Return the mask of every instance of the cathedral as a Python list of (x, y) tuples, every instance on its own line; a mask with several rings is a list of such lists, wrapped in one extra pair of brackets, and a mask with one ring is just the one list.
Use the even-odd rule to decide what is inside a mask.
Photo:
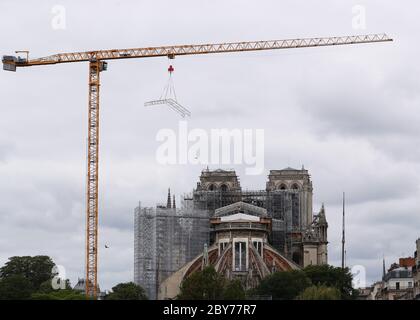
[(135, 212), (135, 282), (144, 287), (150, 298), (167, 299), (174, 298), (178, 293), (180, 283), (192, 273), (208, 265), (214, 266), (216, 270), (230, 279), (240, 279), (246, 289), (257, 286), (260, 280), (272, 272), (298, 269), (311, 265), (328, 264), (327, 239), (328, 225), (323, 204), (318, 213), (314, 214), (312, 206), (312, 184), (309, 173), (305, 168), (300, 169), (286, 168), (282, 170), (270, 170), (265, 190), (243, 190), (238, 177), (234, 170), (203, 170), (196, 187), (192, 193), (183, 197), (180, 208), (176, 206), (169, 193), (166, 206), (160, 204), (155, 208), (142, 208), (140, 203)]

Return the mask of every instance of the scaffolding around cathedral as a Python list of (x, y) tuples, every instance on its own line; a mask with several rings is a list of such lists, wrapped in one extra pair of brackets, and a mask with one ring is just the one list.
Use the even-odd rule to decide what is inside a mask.
[(181, 208), (168, 208), (160, 205), (155, 208), (142, 208), (140, 203), (135, 210), (135, 234), (134, 247), (135, 253), (134, 270), (134, 276), (135, 282), (142, 285), (151, 299), (156, 298), (157, 285), (177, 270), (184, 264), (203, 251), (204, 244), (209, 244), (209, 223), (207, 211), (198, 210), (194, 210), (190, 200), (181, 200)]
[(210, 222), (213, 217), (233, 212), (270, 218), (271, 228), (267, 235), (270, 245), (284, 257), (302, 267), (306, 265), (327, 263), (327, 225), (323, 206), (319, 214), (314, 216), (312, 209), (312, 184), (308, 171), (303, 168), (299, 170), (291, 168), (270, 171), (265, 189), (255, 190), (242, 189), (235, 171), (231, 170), (203, 170), (196, 188), (189, 194), (182, 196), (180, 208), (175, 208), (175, 200), (173, 204), (169, 191), (167, 205), (159, 205), (154, 208), (142, 208), (140, 204), (135, 211), (135, 282), (143, 286), (151, 299), (155, 299), (159, 284), (184, 265), (203, 252), (204, 246), (210, 247), (215, 243), (216, 229)]
[(241, 201), (247, 203), (266, 209), (269, 215), (273, 220), (273, 228), (271, 238), (273, 242), (273, 246), (281, 252), (287, 252), (286, 243), (286, 233), (291, 233), (295, 230), (300, 229), (301, 225), (299, 208), (300, 206), (300, 192), (296, 190), (277, 190), (273, 191), (259, 190), (245, 190), (225, 191), (219, 190), (215, 191), (201, 190), (194, 190), (193, 197), (195, 209), (204, 210), (209, 212), (209, 217), (213, 216), (216, 209)]

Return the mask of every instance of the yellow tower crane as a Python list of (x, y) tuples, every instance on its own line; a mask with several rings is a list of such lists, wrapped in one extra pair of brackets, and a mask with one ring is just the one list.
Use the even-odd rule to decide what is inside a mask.
[(49, 56), (33, 59), (29, 59), (29, 51), (16, 51), (16, 53), (25, 53), (24, 57), (16, 56), (3, 56), (3, 70), (14, 71), (19, 67), (39, 66), (63, 63), (84, 62), (89, 62), (89, 79), (88, 86), (89, 90), (88, 121), (88, 162), (86, 202), (86, 284), (86, 296), (97, 298), (97, 279), (98, 239), (98, 177), (99, 141), (99, 109), (100, 73), (107, 69), (107, 60), (138, 58), (165, 57), (172, 59), (176, 56), (221, 53), (254, 51), (280, 49), (316, 47), (370, 43), (392, 41), (386, 34), (365, 35), (334, 37), (310, 38), (264, 41), (223, 43), (215, 44), (183, 45), (139, 48), (102, 50), (54, 54)]

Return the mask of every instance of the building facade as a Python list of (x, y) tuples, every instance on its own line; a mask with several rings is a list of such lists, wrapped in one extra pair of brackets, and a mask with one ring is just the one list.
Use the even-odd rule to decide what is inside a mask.
[(413, 297), (413, 277), (411, 267), (404, 266), (400, 267), (400, 266), (394, 269), (390, 269), (385, 276), (383, 280), (383, 285), (381, 295), (382, 300), (411, 300)]
[(272, 228), (271, 243), (277, 250), (296, 263), (303, 267), (309, 264), (326, 264), (328, 260), (327, 243), (328, 245), (327, 234), (328, 224), (326, 218), (324, 206), (318, 214), (313, 214), (313, 188), (308, 169), (294, 169), (289, 167), (282, 170), (270, 170), (265, 190), (243, 190), (235, 171), (221, 170), (203, 170), (196, 188), (193, 193), (194, 208), (208, 211), (211, 218), (216, 209), (241, 201), (266, 209), (272, 221)]
[(411, 257), (407, 257), (403, 258), (400, 258), (398, 263), (392, 263), (387, 271), (385, 267), (385, 259), (383, 262), (383, 272), (382, 281), (375, 282), (371, 287), (363, 289), (367, 292), (370, 291), (368, 295), (360, 297), (369, 300), (410, 300), (415, 299), (416, 293), (416, 280), (415, 276), (416, 264), (416, 259)]
[(269, 239), (272, 219), (268, 217), (266, 210), (243, 202), (239, 202), (216, 210), (214, 216), (210, 219), (211, 231), (214, 235), (215, 241), (209, 248), (204, 244), (203, 252), (166, 279), (159, 285), (158, 299), (173, 299), (179, 294), (181, 283), (192, 274), (210, 265), (219, 273), (229, 280), (239, 280), (245, 289), (256, 288), (262, 279), (274, 272), (296, 270), (301, 268), (286, 258), (270, 245)]
[(294, 265), (302, 267), (312, 264), (325, 264), (329, 261), (327, 248), (328, 240), (327, 233), (328, 225), (324, 206), (315, 215), (312, 208), (313, 194), (312, 182), (306, 169), (287, 168), (282, 170), (271, 170), (266, 183), (266, 188), (261, 190), (243, 190), (236, 172), (232, 170), (203, 170), (196, 187), (191, 194), (182, 198), (181, 208), (176, 208), (168, 193), (167, 205), (159, 205), (154, 208), (142, 208), (140, 204), (135, 210), (134, 282), (145, 288), (150, 298), (157, 298), (159, 285), (186, 264), (197, 258), (203, 251), (203, 247), (212, 248), (220, 241), (220, 235), (215, 230), (214, 218), (220, 218), (223, 212), (242, 214), (270, 220), (269, 229), (264, 237), (266, 244), (285, 259)]
[(415, 264), (412, 269), (413, 275), (414, 287), (413, 298), (416, 300), (420, 300), (420, 238), (416, 240), (416, 250), (414, 254)]

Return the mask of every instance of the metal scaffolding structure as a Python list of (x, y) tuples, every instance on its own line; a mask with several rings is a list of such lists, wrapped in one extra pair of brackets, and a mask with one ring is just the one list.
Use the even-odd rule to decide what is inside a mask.
[[(317, 236), (319, 227), (327, 226), (323, 206), (320, 213), (314, 216), (312, 209), (312, 183), (308, 172), (303, 168), (299, 170), (288, 168), (281, 170), (271, 170), (266, 189), (260, 190), (243, 190), (239, 183), (239, 179), (233, 170), (203, 170), (196, 188), (190, 194), (183, 194), (180, 208), (175, 208), (175, 202), (171, 203), (170, 189), (166, 205), (158, 205), (154, 208), (142, 208), (140, 204), (135, 210), (135, 282), (143, 287), (151, 299), (156, 299), (161, 283), (184, 265), (203, 252), (204, 246), (211, 247), (216, 241), (216, 227), (210, 222), (215, 218), (238, 213), (268, 218), (271, 222), (267, 236), (270, 245), (283, 256), (298, 265), (304, 266), (304, 243), (308, 242), (326, 246), (327, 240), (325, 227), (322, 239)], [(322, 254), (326, 253), (326, 248), (321, 248)]]
[[(272, 191), (260, 190), (236, 190), (232, 191), (212, 190), (195, 190), (193, 193), (193, 202), (195, 210), (203, 210), (208, 212), (210, 217), (214, 216), (215, 211), (219, 208), (227, 206), (241, 201), (247, 203), (266, 209), (268, 213), (268, 217), (272, 218), (272, 231), (270, 237), (272, 245), (281, 253), (292, 259), (293, 245), (292, 234), (301, 229), (302, 225), (301, 216), (304, 216), (303, 209), (303, 195), (301, 191), (295, 190), (276, 190)], [(210, 245), (212, 242), (212, 237), (210, 237)]]
[(139, 206), (135, 208), (134, 221), (134, 253), (135, 251), (134, 260), (134, 282), (141, 285), (145, 290), (149, 298), (155, 297), (156, 293), (155, 289), (156, 276), (155, 267), (156, 261), (155, 250), (156, 246), (154, 234), (156, 227), (155, 213), (153, 208), (142, 208), (139, 202)]
[(204, 245), (209, 243), (209, 219), (207, 211), (199, 210), (195, 210), (191, 204), (192, 200), (184, 199), (181, 203), (181, 209), (159, 206), (152, 208), (142, 208), (140, 204), (135, 210), (135, 241), (134, 281), (145, 289), (150, 299), (156, 299), (159, 284), (176, 271), (186, 263), (202, 252)]

